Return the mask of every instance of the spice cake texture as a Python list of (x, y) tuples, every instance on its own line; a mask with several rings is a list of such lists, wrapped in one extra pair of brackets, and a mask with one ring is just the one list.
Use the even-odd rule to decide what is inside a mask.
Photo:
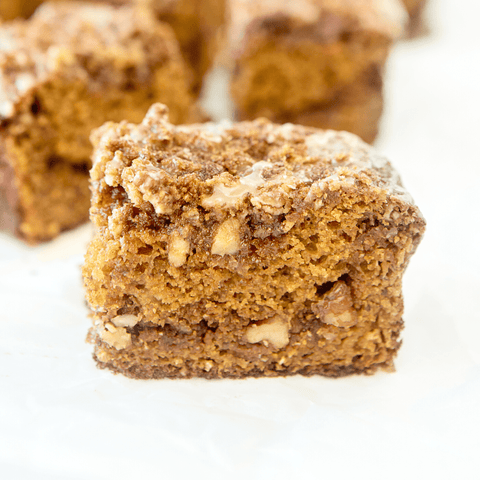
[(175, 126), (169, 123), (166, 106), (155, 104), (140, 125), (107, 123), (92, 136), (95, 147), (91, 177), (93, 195), (91, 217), (97, 231), (87, 251), (83, 275), (94, 324), (89, 335), (98, 365), (134, 378), (158, 378), (280, 376), (296, 374), (338, 376), (392, 368), (403, 324), (402, 275), (424, 232), (425, 222), (390, 163), (353, 134), (291, 125), (276, 125), (264, 119), (252, 122)]
[(161, 101), (169, 106), (174, 123), (183, 123), (192, 119), (195, 109), (187, 71), (172, 30), (168, 25), (160, 24), (147, 10), (69, 2), (43, 4), (30, 19), (13, 21), (0, 27), (0, 189), (8, 200), (9, 212), (2, 210), (2, 224), (13, 226), (17, 234), (30, 242), (47, 240), (87, 220), (90, 198), (88, 183), (92, 149), (89, 139), (91, 130), (110, 120), (140, 122), (153, 102)]
[(244, 121), (263, 116), (279, 123), (290, 122), (324, 128), (347, 130), (361, 136), (366, 142), (372, 142), (377, 134), (382, 110), (383, 69), (393, 42), (402, 34), (406, 16), (405, 10), (398, 0), (278, 0), (231, 0), (231, 16), (230, 41), (234, 62), (231, 90), (238, 117)]

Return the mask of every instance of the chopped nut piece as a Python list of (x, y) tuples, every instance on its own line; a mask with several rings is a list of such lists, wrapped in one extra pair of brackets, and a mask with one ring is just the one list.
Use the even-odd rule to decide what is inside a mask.
[(288, 335), (289, 328), (288, 324), (282, 320), (278, 318), (259, 325), (255, 324), (248, 327), (246, 334), (247, 341), (250, 343), (266, 342), (274, 347), (279, 349), (285, 347), (289, 342), (289, 333)]
[(332, 289), (326, 293), (322, 301), (316, 304), (312, 305), (312, 309), (316, 313), (318, 317), (322, 318), (323, 322), (334, 326), (343, 328), (352, 326), (356, 324), (358, 319), (356, 312), (353, 308), (352, 298), (350, 288), (342, 281), (338, 281)]
[(240, 240), (239, 229), (240, 225), (238, 220), (234, 218), (230, 218), (221, 224), (214, 239), (211, 250), (212, 254), (222, 255), (223, 256), (228, 254), (232, 255), (238, 252), (240, 247)]
[(324, 322), (338, 327), (347, 327), (355, 325), (357, 321), (353, 314), (353, 311), (349, 310), (339, 314), (331, 313), (327, 313), (324, 318)]
[(111, 346), (118, 350), (123, 349), (130, 345), (131, 341), (131, 335), (127, 332), (125, 328), (116, 327), (111, 323), (107, 323), (101, 335), (102, 340)]
[(190, 246), (189, 242), (182, 237), (179, 232), (175, 232), (170, 236), (170, 241), (168, 255), (168, 259), (170, 264), (175, 267), (178, 268), (185, 264), (188, 254), (190, 250)]
[(112, 319), (112, 323), (117, 327), (132, 327), (136, 325), (140, 320), (136, 315), (128, 314), (124, 314), (126, 315), (120, 315)]
[(205, 365), (204, 368), (206, 372), (208, 372), (212, 369), (213, 365), (213, 362), (209, 361), (208, 361), (204, 363), (206, 364)]

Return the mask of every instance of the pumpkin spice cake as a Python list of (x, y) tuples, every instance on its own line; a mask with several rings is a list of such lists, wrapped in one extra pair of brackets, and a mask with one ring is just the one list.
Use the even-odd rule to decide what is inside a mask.
[(122, 120), (141, 121), (152, 102), (161, 101), (169, 105), (173, 123), (183, 123), (191, 120), (195, 110), (186, 68), (173, 33), (168, 25), (160, 24), (147, 10), (72, 2), (43, 4), (29, 20), (17, 20), (0, 27), (0, 189), (8, 200), (9, 212), (2, 210), (1, 223), (13, 226), (17, 234), (29, 242), (48, 240), (60, 233), (87, 220), (90, 201), (88, 182), (92, 148), (89, 140), (90, 132), (108, 120)]
[[(353, 132), (366, 141), (372, 142), (378, 134), (379, 123), (383, 110), (383, 102), (382, 87), (383, 83), (381, 71), (377, 67), (373, 67), (367, 71), (351, 85), (339, 90), (332, 101), (325, 105), (325, 108), (319, 109), (315, 106), (296, 115), (295, 120), (299, 124), (307, 126), (326, 126), (330, 129)], [(282, 114), (276, 120), (282, 123), (287, 123), (292, 119), (290, 114)]]
[(380, 2), (373, 0), (231, 0), (231, 16), (230, 41), (235, 63), (232, 80), (231, 90), (238, 117), (244, 120), (265, 117), (274, 121), (299, 123), (317, 127), (345, 130), (358, 134), (367, 142), (372, 142), (375, 138), (382, 109), (383, 69), (393, 41), (402, 34), (407, 14), (398, 0), (387, 0)]
[(92, 136), (95, 147), (91, 177), (93, 195), (91, 217), (97, 230), (86, 254), (83, 276), (94, 324), (89, 335), (98, 365), (134, 378), (158, 378), (280, 376), (296, 374), (338, 376), (392, 368), (403, 324), (402, 275), (424, 232), (425, 222), (390, 163), (357, 137), (345, 132), (324, 131), (290, 124), (276, 125), (264, 120), (234, 124), (229, 123), (175, 126), (168, 122), (167, 108), (155, 104), (140, 125), (107, 123)]

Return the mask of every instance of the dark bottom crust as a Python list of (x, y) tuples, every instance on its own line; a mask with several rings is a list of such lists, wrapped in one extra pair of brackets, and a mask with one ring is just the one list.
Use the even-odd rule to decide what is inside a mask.
[(94, 353), (93, 357), (96, 362), (98, 367), (102, 369), (109, 369), (115, 373), (119, 373), (133, 379), (187, 379), (194, 378), (217, 379), (235, 379), (269, 377), (284, 377), (296, 375), (310, 376), (317, 375), (333, 378), (338, 378), (356, 374), (365, 374), (370, 375), (379, 370), (394, 371), (393, 360), (396, 350), (390, 360), (379, 364), (372, 365), (367, 368), (353, 365), (344, 366), (332, 365), (309, 365), (299, 369), (288, 369), (278, 370), (270, 369), (262, 370), (255, 368), (247, 372), (240, 370), (218, 372), (213, 370), (209, 372), (191, 365), (187, 371), (183, 370), (180, 374), (180, 369), (172, 365), (160, 367), (151, 367), (147, 365), (137, 365), (126, 368), (121, 368), (111, 363), (100, 362)]

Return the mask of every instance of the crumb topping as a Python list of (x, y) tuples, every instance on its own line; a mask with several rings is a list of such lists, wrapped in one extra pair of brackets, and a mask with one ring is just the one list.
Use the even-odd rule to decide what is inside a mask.
[(264, 120), (235, 124), (215, 125), (211, 124), (175, 127), (168, 122), (168, 109), (158, 104), (151, 108), (142, 124), (136, 125), (126, 123), (105, 125), (95, 133), (94, 138), (97, 147), (92, 174), (93, 182), (104, 182), (111, 187), (122, 186), (132, 204), (139, 206), (150, 203), (158, 215), (170, 214), (200, 201), (203, 208), (213, 212), (238, 211), (246, 201), (259, 210), (274, 213), (288, 212), (293, 199), (320, 206), (323, 191), (362, 184), (374, 187), (409, 204), (414, 202), (401, 183), (400, 177), (387, 160), (354, 135), (344, 132), (324, 131), (288, 124), (280, 126)]
[(331, 16), (327, 26), (322, 27), (322, 36), (335, 37), (341, 32), (346, 21), (357, 23), (360, 28), (374, 31), (393, 39), (398, 38), (403, 32), (407, 19), (407, 14), (402, 3), (398, 0), (264, 0), (260, 2), (253, 0), (235, 0), (232, 10), (233, 26), (230, 33), (232, 45), (239, 45), (244, 37), (247, 30), (252, 29), (252, 20), (257, 19), (256, 26), (262, 28), (262, 22), (280, 15), (289, 17), (299, 24), (310, 24), (321, 23), (321, 19), (327, 15)]

